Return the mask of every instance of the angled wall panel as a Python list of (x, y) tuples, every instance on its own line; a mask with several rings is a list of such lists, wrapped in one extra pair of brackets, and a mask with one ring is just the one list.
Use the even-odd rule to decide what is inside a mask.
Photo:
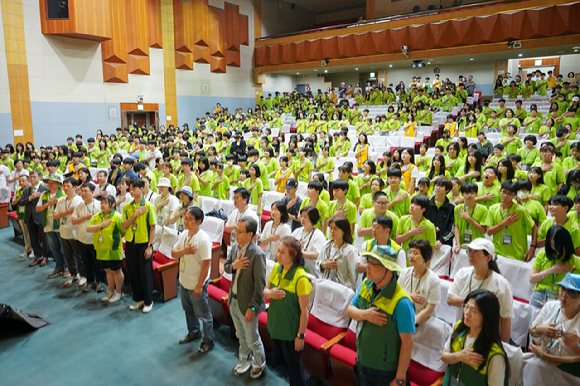
[[(225, 58), (226, 45), (225, 40), (225, 23), (224, 12), (216, 9), (210, 6), (208, 9), (209, 32), (210, 38), (209, 44), (210, 50), (210, 56), (218, 58)], [(221, 65), (216, 67), (217, 68), (221, 68)]]
[(147, 13), (148, 35), (148, 39), (149, 47), (154, 48), (162, 48), (162, 42), (161, 19), (161, 9), (160, 0), (147, 0)]

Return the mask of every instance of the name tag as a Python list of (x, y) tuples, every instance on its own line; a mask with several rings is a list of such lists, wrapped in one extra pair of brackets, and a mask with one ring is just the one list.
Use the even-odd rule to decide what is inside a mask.
[(103, 242), (103, 236), (101, 233), (98, 237), (98, 240), (97, 240), (99, 244), (102, 244)]
[(25, 213), (25, 207), (21, 206), (19, 206), (18, 209), (18, 213), (23, 213), (21, 214)]
[(463, 243), (466, 244), (471, 243), (473, 236), (473, 231), (469, 229), (465, 231), (463, 239)]
[(157, 225), (162, 226), (164, 221), (164, 219), (162, 215), (158, 215), (157, 218)]
[(63, 217), (61, 220), (61, 225), (66, 225), (67, 223), (68, 218), (67, 217)]
[(183, 232), (184, 230), (184, 226), (185, 225), (182, 224), (178, 225), (178, 230), (179, 232)]
[(132, 231), (135, 232), (137, 231), (137, 225), (138, 224), (134, 223), (132, 225)]
[(512, 244), (512, 235), (503, 233), (505, 234), (502, 235), (502, 244), (506, 246), (511, 246)]

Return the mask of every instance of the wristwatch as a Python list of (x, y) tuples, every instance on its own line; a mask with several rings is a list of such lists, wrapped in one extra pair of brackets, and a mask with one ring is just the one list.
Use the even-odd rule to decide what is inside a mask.
[(530, 247), (537, 248), (537, 244), (531, 244)]
[(404, 379), (397, 379), (395, 382), (396, 385), (399, 386), (405, 386), (406, 383)]
[(252, 306), (250, 309), (251, 311), (255, 313), (256, 311), (255, 307)]
[(300, 334), (300, 332), (297, 336), (298, 339), (304, 340), (305, 338), (305, 334)]

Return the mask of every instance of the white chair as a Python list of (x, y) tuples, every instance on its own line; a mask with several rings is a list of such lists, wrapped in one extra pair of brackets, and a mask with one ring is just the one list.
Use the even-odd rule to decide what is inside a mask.
[(266, 259), (266, 274), (265, 276), (266, 286), (268, 282), (271, 274), (271, 272), (274, 267), (276, 263), (272, 260)]
[(416, 328), (416, 332), (413, 337), (413, 345), (411, 357), (414, 361), (430, 369), (441, 372), (445, 371), (447, 365), (441, 361), (441, 355), (446, 342), (452, 333), (453, 329), (451, 325), (435, 317), (431, 317)]
[[(164, 255), (171, 258), (171, 251), (177, 243), (178, 239), (178, 233), (176, 229), (170, 228), (164, 225), (160, 233), (161, 233), (161, 237), (160, 244), (158, 250)], [(156, 232), (162, 227), (156, 226)]]
[(441, 289), (441, 297), (440, 304), (436, 306), (435, 310), (437, 317), (442, 319), (451, 324), (455, 324), (457, 320), (457, 308), (447, 304), (447, 297), (448, 291), (452, 284), (452, 283), (444, 279), (440, 279)]
[(270, 178), (269, 181), (270, 187), (270, 191), (275, 191), (276, 187), (275, 183), (275, 179)]
[(502, 276), (513, 286), (513, 297), (529, 301), (532, 294), (534, 285), (530, 283), (529, 278), (532, 268), (532, 264), (512, 259), (497, 255), (497, 262)]
[(236, 190), (239, 188), (235, 186), (231, 186), (228, 194), (228, 198), (231, 200), (233, 200), (235, 190)]
[(510, 368), (509, 386), (521, 386), (523, 383), (523, 371), (524, 357), (521, 348), (512, 346), (512, 345), (503, 342), (503, 347), (507, 355)]
[(275, 192), (269, 191), (271, 192), (264, 192), (262, 202), (263, 200), (263, 209), (270, 211), (271, 207), (274, 202), (279, 201), (283, 199), (285, 195), (282, 193)]
[(204, 230), (210, 237), (211, 241), (220, 244), (222, 243), (223, 234), (224, 230), (225, 222), (218, 218), (209, 216), (205, 216), (204, 220), (200, 226), (200, 229)]
[(401, 142), (401, 138), (402, 137), (398, 136), (391, 135), (387, 137), (387, 142), (386, 140), (387, 146), (387, 147), (391, 148), (394, 147), (400, 147)]
[(228, 218), (230, 214), (234, 211), (235, 207), (233, 201), (227, 200), (219, 200), (219, 201), (217, 209), (221, 209), (224, 213)]
[(217, 207), (219, 202), (220, 201), (212, 197), (202, 196), (198, 196), (198, 205), (201, 210), (206, 214)]
[(439, 250), (435, 250), (433, 256), (431, 260), (430, 268), (436, 275), (445, 277), (449, 276), (450, 261), (452, 249), (449, 245), (442, 245)]
[(518, 346), (523, 347), (527, 347), (529, 331), (529, 327), (531, 326), (532, 322), (532, 307), (528, 304), (515, 300), (513, 302), (513, 309), (515, 316), (511, 321), (511, 332), (510, 337)]
[(416, 138), (414, 137), (401, 137), (401, 147), (406, 148), (408, 148), (409, 147), (414, 149)]
[(312, 315), (324, 322), (333, 326), (347, 328), (349, 323), (349, 318), (346, 313), (348, 306), (354, 295), (354, 291), (342, 285), (329, 280), (321, 279), (317, 279), (316, 284), (317, 291), (314, 298), (314, 302), (311, 311)]
[(305, 197), (307, 192), (308, 187), (307, 189), (308, 184), (304, 182), (299, 182), (298, 184), (297, 193), (296, 191), (297, 196), (301, 197)]
[(465, 268), (470, 266), (469, 263), (468, 259), (467, 252), (465, 249), (461, 249), (459, 253), (454, 253), (453, 256), (451, 263), (451, 268), (449, 277), (452, 279), (454, 278), (456, 274), (461, 268)]

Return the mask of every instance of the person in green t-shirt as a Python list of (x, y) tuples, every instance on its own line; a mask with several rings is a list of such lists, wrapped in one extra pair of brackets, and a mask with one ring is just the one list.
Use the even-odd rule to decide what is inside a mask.
[(559, 194), (550, 198), (548, 202), (548, 207), (551, 218), (546, 220), (539, 226), (538, 235), (538, 247), (541, 248), (545, 246), (546, 236), (550, 228), (557, 225), (565, 228), (570, 234), (577, 254), (580, 254), (580, 231), (578, 228), (578, 219), (575, 213), (571, 211), (574, 205), (573, 201), (570, 197)]
[(199, 196), (211, 197), (211, 182), (213, 181), (213, 177), (214, 173), (210, 170), (209, 159), (206, 157), (201, 157), (198, 162), (198, 168), (195, 169), (195, 175), (199, 181), (200, 188), (199, 191)]
[(216, 166), (216, 172), (212, 181), (212, 187), (213, 197), (219, 200), (227, 200), (229, 196), (229, 192), (230, 186), (228, 178), (224, 176), (223, 171), (224, 173), (224, 163), (218, 162)]
[(388, 174), (387, 181), (389, 185), (384, 192), (387, 194), (389, 204), (387, 205), (387, 209), (395, 213), (400, 218), (408, 214), (411, 201), (411, 196), (405, 190), (400, 188), (401, 176), (401, 170), (397, 169), (389, 169)]
[(320, 221), (317, 222), (316, 227), (322, 231), (324, 235), (326, 235), (328, 215), (328, 206), (320, 197), (320, 195), (324, 189), (322, 183), (318, 181), (312, 181), (308, 184), (306, 196), (303, 200), (300, 207), (300, 212), (304, 208), (308, 206), (312, 206), (316, 208), (320, 215)]
[(332, 186), (334, 200), (330, 202), (327, 215), (329, 220), (331, 220), (336, 217), (342, 216), (347, 218), (350, 224), (352, 234), (354, 235), (354, 230), (357, 218), (357, 208), (353, 203), (346, 199), (349, 187), (348, 181), (338, 179)]
[[(489, 208), (488, 217), (488, 235), (493, 236), (493, 242), (495, 247), (496, 253), (502, 256), (513, 259), (528, 262), (534, 257), (537, 246), (537, 240), (538, 228), (526, 209), (514, 202), (518, 189), (516, 183), (508, 180), (502, 183), (500, 193), (500, 203), (496, 204)], [(527, 238), (528, 234), (532, 236), (532, 241), (529, 250)]]
[[(382, 191), (378, 191), (373, 196), (373, 202), (372, 200), (373, 209), (366, 210), (359, 218), (357, 232), (358, 237), (364, 237), (364, 241), (370, 240), (374, 237), (372, 235), (373, 219), (379, 216), (389, 216), (393, 221), (393, 229), (397, 228), (399, 221), (399, 217), (391, 211), (387, 210), (388, 200), (387, 195)], [(391, 232), (390, 238), (395, 241), (395, 232)]]
[(530, 214), (530, 215), (538, 227), (546, 220), (546, 213), (544, 207), (539, 200), (532, 200), (530, 197), (530, 193), (532, 190), (532, 184), (530, 180), (526, 179), (522, 179), (517, 181), (517, 185), (519, 190), (517, 196), (522, 205)]
[(475, 200), (478, 193), (478, 187), (476, 183), (469, 182), (462, 184), (460, 190), (464, 200), (464, 205), (455, 205), (454, 214), (454, 233), (456, 244), (454, 247), (454, 253), (459, 253), (461, 248), (478, 238), (484, 238), (487, 231), (487, 222), (488, 210), (485, 205), (478, 205)]
[(478, 187), (478, 194), (475, 201), (484, 205), (489, 209), (493, 205), (500, 202), (499, 199), (500, 192), (499, 185), (494, 182), (499, 178), (500, 174), (497, 168), (492, 166), (487, 166), (484, 170), (483, 175), (483, 179), (481, 183), (477, 183)]
[(400, 219), (397, 229), (395, 241), (400, 244), (404, 251), (408, 251), (410, 241), (417, 239), (427, 239), (432, 247), (436, 247), (436, 229), (432, 222), (425, 218), (425, 212), (430, 209), (430, 200), (424, 196), (416, 196), (412, 198), (410, 208), (410, 215), (405, 216)]

